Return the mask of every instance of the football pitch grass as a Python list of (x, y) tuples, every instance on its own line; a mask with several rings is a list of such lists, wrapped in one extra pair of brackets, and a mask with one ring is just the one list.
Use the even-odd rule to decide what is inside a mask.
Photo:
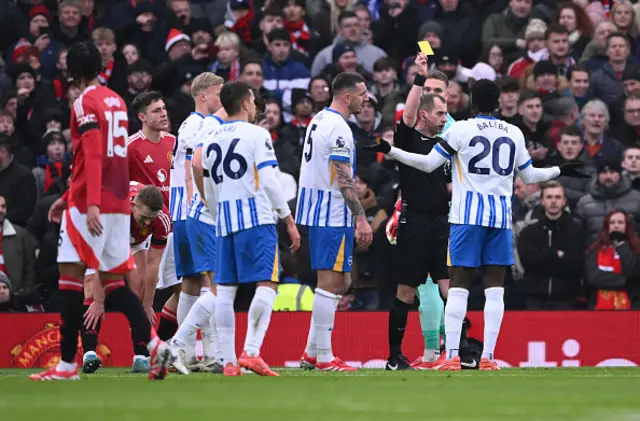
[(497, 372), (464, 371), (455, 373), (437, 372), (387, 372), (380, 370), (364, 370), (350, 374), (306, 372), (299, 369), (281, 369), (279, 378), (265, 378), (252, 375), (234, 378), (195, 373), (188, 376), (170, 375), (165, 381), (149, 382), (144, 375), (129, 374), (126, 369), (103, 369), (92, 375), (83, 375), (80, 382), (31, 382), (27, 376), (36, 370), (0, 370), (0, 421), (58, 420), (63, 421), (165, 421), (217, 420), (222, 421), (294, 420), (315, 421), (407, 421), (536, 420), (545, 421), (556, 420), (621, 421), (640, 420), (640, 368), (560, 368), (556, 369), (507, 369)]

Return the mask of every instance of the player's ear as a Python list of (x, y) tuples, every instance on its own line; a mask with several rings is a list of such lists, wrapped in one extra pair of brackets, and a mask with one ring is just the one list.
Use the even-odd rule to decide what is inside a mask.
[(138, 119), (142, 122), (144, 122), (146, 119), (146, 117), (144, 113), (138, 113)]

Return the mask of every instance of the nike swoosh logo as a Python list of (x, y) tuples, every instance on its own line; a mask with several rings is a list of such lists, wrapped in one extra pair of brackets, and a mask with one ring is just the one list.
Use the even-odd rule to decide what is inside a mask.
[(389, 369), (394, 371), (397, 370), (398, 366), (398, 364), (394, 365), (392, 365), (388, 364), (388, 367)]
[(465, 367), (471, 368), (475, 368), (477, 365), (477, 361), (474, 360), (473, 363), (469, 363), (461, 362), (460, 364)]

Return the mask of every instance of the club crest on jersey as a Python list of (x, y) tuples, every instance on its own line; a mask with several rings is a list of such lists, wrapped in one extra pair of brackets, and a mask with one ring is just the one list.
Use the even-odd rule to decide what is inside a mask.
[(164, 183), (167, 179), (167, 174), (165, 170), (166, 169), (159, 169), (157, 173), (158, 180), (162, 183)]
[(168, 161), (171, 165), (173, 157), (173, 153), (170, 151), (171, 152), (167, 152), (166, 156), (167, 156)]

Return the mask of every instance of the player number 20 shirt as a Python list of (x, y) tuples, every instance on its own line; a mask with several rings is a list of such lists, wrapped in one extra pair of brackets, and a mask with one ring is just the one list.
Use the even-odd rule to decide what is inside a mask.
[(454, 123), (444, 134), (444, 140), (455, 153), (451, 154), (439, 145), (434, 146), (436, 150), (452, 160), (452, 172), (453, 194), (449, 219), (450, 223), (482, 226), (507, 229), (511, 229), (513, 180), (516, 173), (531, 165), (531, 160), (525, 145), (523, 134), (516, 126), (491, 117), (479, 117)]

